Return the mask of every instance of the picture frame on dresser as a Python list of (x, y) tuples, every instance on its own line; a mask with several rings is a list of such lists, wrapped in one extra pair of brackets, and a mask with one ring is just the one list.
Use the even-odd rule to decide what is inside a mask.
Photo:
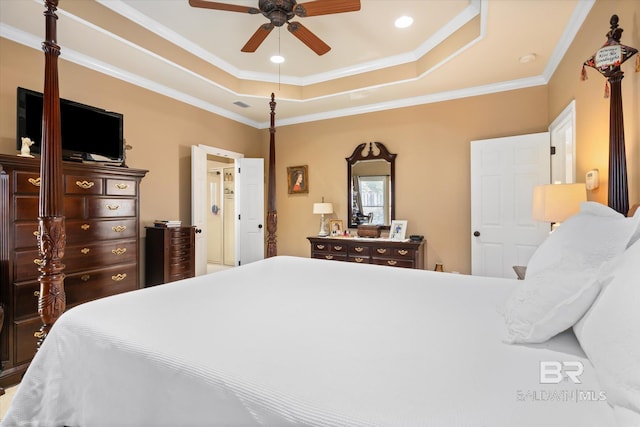
[(392, 240), (396, 240), (398, 241), (405, 240), (407, 226), (408, 220), (393, 220), (390, 227), (389, 238)]
[(339, 236), (343, 234), (344, 232), (344, 228), (343, 221), (338, 219), (331, 219), (330, 222), (330, 234), (333, 236)]

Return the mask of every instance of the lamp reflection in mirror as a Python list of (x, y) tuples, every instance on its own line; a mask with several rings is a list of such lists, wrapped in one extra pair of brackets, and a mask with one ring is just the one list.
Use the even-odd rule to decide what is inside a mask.
[(581, 203), (587, 200), (586, 193), (586, 187), (584, 183), (576, 184), (552, 184), (542, 185), (534, 187), (533, 196), (533, 219), (539, 221), (543, 221), (552, 223), (552, 230), (556, 228), (559, 224), (571, 216), (579, 212)]
[(329, 233), (327, 232), (325, 224), (325, 214), (333, 214), (333, 207), (332, 203), (324, 203), (324, 196), (321, 203), (313, 203), (313, 214), (321, 214), (321, 219), (320, 230), (317, 236), (325, 237), (323, 236), (328, 236)]

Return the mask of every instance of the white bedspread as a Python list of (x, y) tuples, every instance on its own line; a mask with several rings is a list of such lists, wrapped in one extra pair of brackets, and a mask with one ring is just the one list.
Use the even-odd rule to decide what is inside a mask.
[[(497, 309), (518, 281), (288, 257), (277, 257), (222, 272), (106, 298), (70, 309), (59, 319), (24, 377), (3, 426), (240, 426), (263, 425), (487, 427), (604, 427), (616, 425), (606, 401), (584, 401), (601, 393), (593, 369), (573, 337), (567, 333), (536, 347), (503, 344), (505, 326)], [(581, 383), (539, 384), (539, 361), (576, 361), (585, 363)]]

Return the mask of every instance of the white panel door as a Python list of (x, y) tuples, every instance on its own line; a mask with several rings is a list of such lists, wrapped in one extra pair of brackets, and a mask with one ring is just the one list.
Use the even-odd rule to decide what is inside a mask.
[(237, 232), (237, 240), (239, 248), (236, 252), (236, 265), (244, 265), (264, 258), (264, 226), (265, 222), (264, 199), (264, 159), (241, 158), (235, 160), (236, 170), (236, 188), (242, 197), (236, 199), (236, 210), (238, 220), (236, 228)]
[(191, 189), (192, 193), (191, 202), (191, 225), (196, 227), (195, 242), (195, 275), (198, 276), (206, 273), (207, 263), (207, 220), (206, 213), (208, 212), (207, 205), (207, 154), (201, 147), (191, 145)]
[(548, 234), (549, 224), (532, 220), (532, 195), (534, 186), (549, 183), (550, 171), (550, 149), (549, 132), (544, 133), (475, 141), (471, 141), (471, 223), (472, 275), (516, 278), (513, 265), (526, 265), (533, 252)]

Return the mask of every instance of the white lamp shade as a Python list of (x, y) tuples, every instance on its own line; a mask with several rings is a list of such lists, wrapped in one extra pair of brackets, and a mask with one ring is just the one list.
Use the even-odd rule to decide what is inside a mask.
[(313, 213), (316, 214), (332, 214), (333, 212), (333, 208), (332, 203), (326, 203), (322, 202), (324, 203), (314, 203), (313, 206)]
[(564, 222), (567, 218), (579, 212), (581, 203), (587, 200), (586, 191), (586, 187), (583, 182), (578, 184), (552, 184), (536, 186), (533, 193), (533, 220), (557, 223)]

